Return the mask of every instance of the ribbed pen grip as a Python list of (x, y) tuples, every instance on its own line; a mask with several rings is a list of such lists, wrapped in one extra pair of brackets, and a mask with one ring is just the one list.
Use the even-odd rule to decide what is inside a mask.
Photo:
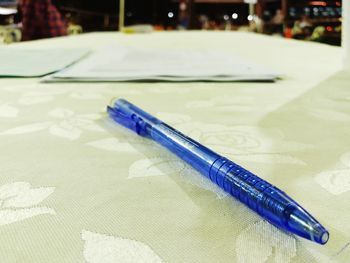
[(253, 210), (267, 219), (271, 222), (278, 225), (285, 224), (281, 222), (281, 218), (275, 217), (284, 213), (290, 203), (283, 192), (277, 189), (267, 182), (265, 181), (231, 161), (223, 157), (221, 157), (215, 161), (210, 169), (209, 176), (212, 181), (231, 195), (239, 200)]

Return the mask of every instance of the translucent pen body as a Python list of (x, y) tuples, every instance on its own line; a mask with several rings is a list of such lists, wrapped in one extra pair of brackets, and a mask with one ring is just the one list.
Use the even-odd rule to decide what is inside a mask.
[(125, 100), (117, 100), (113, 107), (108, 107), (108, 112), (112, 119), (142, 136), (150, 138), (169, 150), (220, 187), (271, 223), (281, 229), (295, 234), (318, 243), (324, 244), (328, 241), (329, 235), (326, 229), (314, 218), (282, 191), (245, 169), (233, 162), (225, 158), (190, 138)]

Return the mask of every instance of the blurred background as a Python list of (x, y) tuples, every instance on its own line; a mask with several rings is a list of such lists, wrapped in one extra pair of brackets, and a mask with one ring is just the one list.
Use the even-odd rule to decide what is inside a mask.
[[(333, 45), (341, 45), (341, 0), (324, 0), (320, 1), (306, 0), (170, 0), (125, 0), (124, 21), (124, 26), (139, 25), (149, 25), (155, 30), (205, 30), (250, 31), (274, 36), (326, 43)], [(67, 34), (78, 34), (83, 32), (102, 31), (116, 31), (119, 27), (120, 2), (116, 0), (64, 0), (58, 1), (48, 0), (55, 7), (67, 30)], [(23, 40), (30, 40), (30, 37), (21, 37), (26, 26), (22, 23), (26, 15), (21, 8), (21, 2), (31, 1), (29, 0), (18, 1), (0, 0), (0, 42), (7, 43)], [(36, 14), (36, 16), (40, 16), (40, 9)], [(45, 0), (35, 0), (32, 2), (39, 2)]]

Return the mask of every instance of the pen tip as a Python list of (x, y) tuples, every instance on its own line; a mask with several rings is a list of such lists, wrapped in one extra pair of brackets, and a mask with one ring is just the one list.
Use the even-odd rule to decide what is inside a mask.
[(323, 245), (327, 243), (329, 239), (329, 232), (315, 219), (311, 215), (301, 208), (297, 207), (298, 208), (294, 209), (290, 215), (288, 222), (288, 226), (291, 231), (305, 238), (315, 242)]
[(319, 242), (323, 245), (327, 243), (329, 239), (329, 234), (327, 230), (326, 230), (322, 233), (321, 237), (320, 241), (322, 242)]

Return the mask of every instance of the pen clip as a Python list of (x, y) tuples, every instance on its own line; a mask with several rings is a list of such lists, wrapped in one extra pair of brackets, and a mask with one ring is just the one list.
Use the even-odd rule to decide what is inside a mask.
[(107, 111), (110, 117), (115, 121), (125, 127), (133, 131), (139, 135), (142, 136), (148, 136), (147, 127), (148, 124), (140, 117), (133, 113), (130, 115), (120, 109), (121, 108), (115, 107), (107, 106)]

